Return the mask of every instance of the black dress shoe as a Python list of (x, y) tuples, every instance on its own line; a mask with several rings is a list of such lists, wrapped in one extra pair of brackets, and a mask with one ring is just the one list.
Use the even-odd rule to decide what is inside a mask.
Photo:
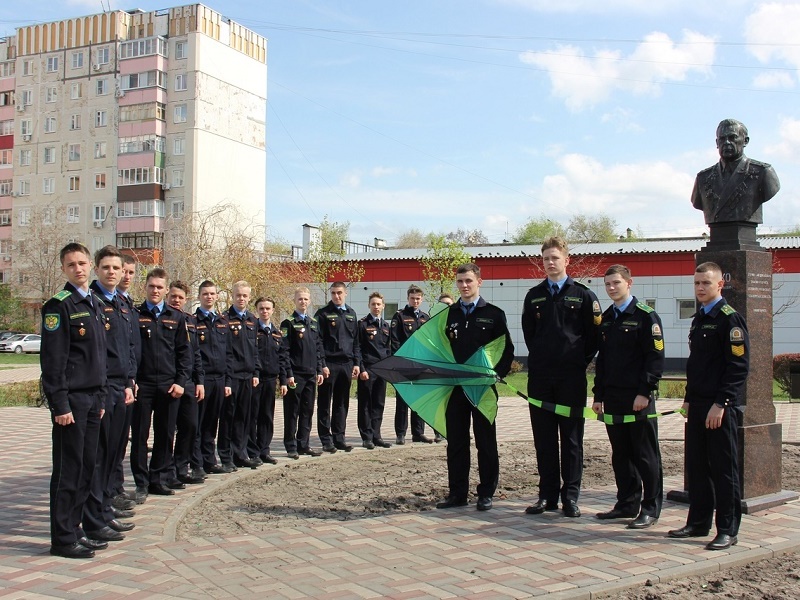
[(232, 463), (223, 463), (221, 466), (222, 472), (226, 474), (230, 473), (235, 472), (238, 470), (236, 466)]
[(722, 533), (718, 533), (714, 539), (704, 547), (708, 550), (725, 550), (738, 543), (738, 537)]
[[(310, 449), (306, 449), (300, 450), (297, 452), (302, 455), (306, 455), (314, 457), (318, 457), (322, 455), (322, 454), (319, 450), (308, 448)], [(335, 452), (336, 451), (334, 447), (333, 452)]]
[(137, 486), (135, 490), (135, 496), (136, 496), (135, 500), (137, 504), (142, 504), (146, 501), (148, 494), (148, 487), (144, 486)]
[(413, 442), (432, 444), (433, 440), (424, 435), (420, 435), (422, 436), (413, 436), (412, 439)]
[(493, 504), (492, 497), (480, 496), (477, 502), (477, 511), (486, 511), (491, 509)]
[(91, 549), (77, 542), (73, 543), (68, 545), (52, 545), (50, 548), (50, 554), (56, 556), (78, 559), (91, 558), (95, 557), (95, 552)]
[(544, 513), (546, 511), (558, 511), (558, 505), (557, 501), (547, 501), (540, 498), (535, 504), (526, 508), (525, 512), (526, 514), (535, 515)]
[(135, 511), (131, 510), (122, 510), (112, 507), (111, 511), (115, 519), (126, 519), (131, 518), (135, 515)]
[(658, 518), (650, 515), (639, 514), (633, 521), (631, 521), (627, 526), (628, 529), (645, 529), (653, 526), (658, 523)]
[(371, 450), (375, 448), (375, 444), (371, 441), (367, 440), (362, 441), (362, 446), (367, 449)]
[(131, 500), (136, 501), (135, 492), (129, 492), (122, 490), (124, 491), (120, 492), (118, 496), (128, 500)]
[(258, 468), (258, 466), (262, 466), (264, 463), (261, 459), (260, 457), (250, 457), (250, 459)]
[[(337, 452), (337, 448), (333, 445), (328, 445), (330, 446), (323, 446), (322, 450), (325, 452), (330, 453), (332, 454)], [(303, 453), (301, 450), (301, 454)]]
[(201, 476), (196, 476), (193, 474), (182, 474), (177, 476), (179, 481), (183, 484), (193, 485), (196, 484), (201, 484), (206, 480)]
[(435, 506), (438, 509), (445, 509), (455, 507), (462, 507), (467, 505), (468, 501), (466, 497), (449, 496)]
[(668, 531), (668, 537), (673, 538), (680, 538), (678, 539), (693, 537), (704, 537), (709, 534), (709, 530), (696, 527), (691, 525), (687, 525), (679, 529)]
[(204, 466), (204, 471), (209, 474), (222, 474), (227, 473), (222, 466), (218, 464), (208, 465)]
[(190, 471), (190, 475), (193, 477), (197, 478), (201, 478), (204, 480), (208, 479), (207, 478), (207, 474), (204, 470), (203, 468), (199, 467), (198, 468), (194, 468)]
[(399, 445), (405, 445), (405, 435), (398, 435), (396, 438), (396, 444)]
[(117, 495), (112, 499), (111, 503), (112, 507), (117, 509), (124, 510), (130, 510), (134, 509), (137, 504), (135, 500), (131, 500), (121, 495)]
[(108, 527), (118, 532), (126, 532), (131, 530), (135, 527), (135, 523), (125, 522), (120, 521), (113, 519), (107, 523)]
[(277, 460), (270, 454), (265, 454), (260, 456), (261, 460), (265, 463), (273, 464), (277, 464)]
[(104, 541), (97, 540), (93, 540), (85, 536), (78, 539), (78, 543), (89, 549), (94, 550), (100, 550), (108, 548), (108, 542)]
[(384, 439), (375, 439), (377, 440), (373, 440), (374, 446), (378, 447), (387, 448), (391, 447), (392, 444), (383, 440)]
[(295, 451), (291, 451), (287, 452), (287, 457), (294, 460), (298, 460), (299, 458), (299, 453)]
[(581, 512), (576, 502), (574, 501), (568, 501), (563, 504), (563, 512), (566, 517), (576, 518), (581, 516)]
[(162, 495), (169, 496), (174, 495), (175, 491), (166, 486), (161, 484), (150, 484), (148, 487), (148, 493), (156, 495)]
[(434, 438), (434, 442), (437, 443), (437, 444), (443, 442), (445, 438), (441, 435), (438, 433), (436, 433)]
[(633, 513), (627, 512), (613, 507), (610, 511), (598, 513), (596, 515), (597, 519), (606, 520), (628, 518), (633, 518), (637, 517), (637, 513)]
[(185, 489), (186, 485), (178, 479), (174, 479), (176, 480), (171, 480), (169, 481), (165, 484), (168, 488), (172, 490), (176, 490)]
[(87, 537), (93, 540), (108, 541), (120, 541), (125, 538), (124, 534), (115, 530), (108, 526), (102, 528), (94, 531), (85, 531)]
[(248, 458), (238, 458), (234, 459), (234, 464), (236, 467), (245, 468), (257, 469), (258, 466), (255, 461), (251, 460), (248, 456)]
[(353, 446), (348, 444), (342, 443), (338, 443), (333, 446), (338, 450), (340, 450), (346, 452), (351, 452), (353, 448)]

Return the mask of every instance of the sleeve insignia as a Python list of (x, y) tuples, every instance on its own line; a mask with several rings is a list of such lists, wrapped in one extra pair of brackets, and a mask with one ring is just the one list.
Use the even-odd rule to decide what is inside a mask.
[(595, 300), (592, 305), (593, 312), (596, 314), (601, 314), (601, 309), (599, 301)]
[(288, 335), (288, 328), (286, 327), (281, 327), (281, 333), (282, 337), (287, 337)]
[(730, 330), (730, 341), (733, 343), (740, 343), (740, 344), (744, 342), (744, 333), (741, 327), (735, 327)]
[(739, 357), (740, 357), (744, 356), (745, 352), (745, 348), (744, 344), (741, 344), (737, 345), (731, 345), (731, 352), (734, 356)]
[(651, 330), (652, 334), (655, 338), (657, 335), (658, 337), (662, 336), (662, 332), (660, 326), (657, 324), (653, 324)]
[(659, 351), (659, 352), (664, 350), (664, 343), (663, 339), (658, 339), (660, 340), (654, 340), (654, 346), (655, 350)]
[(44, 317), (44, 326), (47, 331), (55, 331), (59, 328), (60, 324), (60, 316), (57, 314), (46, 314)]

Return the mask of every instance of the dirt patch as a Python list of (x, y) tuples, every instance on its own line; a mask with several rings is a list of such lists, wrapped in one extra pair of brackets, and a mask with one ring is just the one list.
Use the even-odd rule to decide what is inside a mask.
[[(360, 519), (395, 513), (429, 511), (448, 492), (444, 445), (414, 445), (410, 447), (337, 455), (324, 460), (305, 459), (297, 462), (282, 462), (279, 469), (262, 469), (207, 498), (192, 510), (179, 526), (178, 537), (182, 539), (197, 536), (226, 536), (259, 533), (276, 528), (312, 525), (315, 521)], [(712, 593), (724, 598), (777, 600), (800, 597), (800, 558), (793, 554), (705, 576), (649, 586), (616, 596), (627, 599), (658, 600), (662, 598), (703, 598)], [(538, 493), (535, 472), (535, 454), (532, 442), (499, 443), (501, 476), (496, 499), (535, 499)], [(605, 440), (586, 440), (583, 487), (596, 489), (609, 485), (609, 443)], [(783, 488), (800, 491), (800, 447), (786, 445), (783, 449)], [(683, 469), (683, 442), (661, 442), (661, 449), (665, 476), (679, 476)], [(477, 482), (477, 462), (473, 456), (471, 482)]]

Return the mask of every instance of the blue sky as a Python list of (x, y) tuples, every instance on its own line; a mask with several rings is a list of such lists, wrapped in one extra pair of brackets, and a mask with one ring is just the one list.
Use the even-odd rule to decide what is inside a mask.
[[(267, 220), (270, 236), (299, 244), (302, 223), (318, 224), (325, 215), (337, 222), (349, 221), (351, 240), (370, 244), (375, 236), (391, 242), (410, 228), (446, 233), (459, 228), (482, 230), (493, 244), (502, 242), (530, 217), (544, 215), (567, 224), (572, 215), (603, 212), (616, 219), (621, 234), (628, 227), (650, 236), (700, 234), (704, 229), (702, 214), (689, 201), (695, 173), (718, 160), (713, 140), (717, 123), (728, 116), (743, 121), (751, 132), (747, 155), (771, 163), (782, 181), (782, 191), (765, 206), (763, 232), (776, 232), (800, 224), (800, 37), (800, 2), (719, 2), (678, 0), (558, 0), (411, 0), (391, 3), (362, 0), (209, 0), (206, 4), (268, 38)], [(0, 16), (0, 33), (8, 34), (21, 24), (99, 12), (100, 0), (66, 0), (53, 9), (49, 3), (5, 3)], [(170, 3), (141, 0), (130, 5), (111, 0), (111, 8), (165, 9)]]

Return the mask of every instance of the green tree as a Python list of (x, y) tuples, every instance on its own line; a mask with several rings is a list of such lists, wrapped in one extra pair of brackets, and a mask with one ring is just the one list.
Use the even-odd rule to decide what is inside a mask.
[(412, 249), (417, 248), (426, 248), (432, 236), (430, 233), (423, 233), (420, 229), (413, 228), (399, 234), (393, 247), (398, 248)]
[(526, 244), (539, 245), (546, 239), (555, 236), (566, 237), (566, 230), (561, 224), (541, 214), (537, 219), (532, 217), (523, 225), (517, 229), (511, 240), (516, 244)]
[(15, 295), (12, 287), (7, 284), (0, 284), (0, 330), (10, 330), (27, 332), (31, 332), (35, 330), (34, 323), (29, 311), (27, 310), (23, 299)]
[(591, 243), (612, 242), (618, 239), (616, 231), (617, 223), (614, 219), (607, 215), (600, 213), (594, 216), (574, 215), (571, 219), (567, 228), (567, 238), (572, 244), (585, 243)]
[(471, 256), (466, 252), (462, 244), (454, 240), (447, 240), (445, 235), (432, 235), (425, 255), (419, 259), (422, 266), (424, 279), (423, 288), (431, 303), (443, 292), (454, 292), (455, 272), (458, 266), (472, 260)]
[(342, 241), (347, 239), (349, 232), (349, 222), (339, 223), (330, 220), (326, 214), (318, 228), (318, 236), (311, 242), (308, 254), (305, 260), (305, 266), (311, 280), (322, 292), (323, 301), (327, 296), (328, 282), (334, 279), (341, 280), (349, 284), (359, 281), (364, 277), (365, 269), (360, 262), (346, 260), (344, 251), (342, 247)]

